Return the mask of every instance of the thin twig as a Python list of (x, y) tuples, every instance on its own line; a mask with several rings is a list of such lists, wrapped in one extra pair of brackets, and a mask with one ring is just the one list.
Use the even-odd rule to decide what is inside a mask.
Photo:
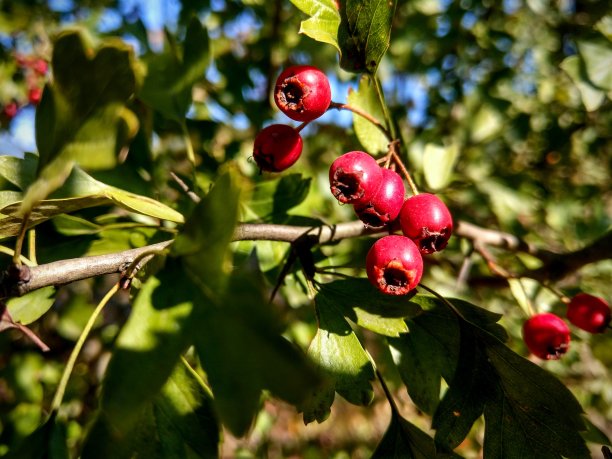
[(198, 203), (201, 201), (201, 198), (194, 192), (190, 190), (188, 186), (181, 178), (177, 176), (174, 172), (170, 171), (170, 174), (173, 179), (179, 186), (187, 195), (193, 202)]
[(347, 110), (352, 112), (362, 117), (367, 120), (378, 128), (385, 136), (390, 142), (393, 138), (391, 132), (378, 120), (372, 116), (368, 113), (356, 107), (347, 104), (335, 102), (332, 101), (330, 104), (329, 109)]
[(397, 151), (397, 147), (400, 142), (396, 140), (391, 142), (389, 148), (390, 148), (390, 152), (394, 160), (394, 162), (399, 168), (402, 173), (406, 179), (413, 195), (418, 195), (419, 192), (414, 181), (405, 166)]

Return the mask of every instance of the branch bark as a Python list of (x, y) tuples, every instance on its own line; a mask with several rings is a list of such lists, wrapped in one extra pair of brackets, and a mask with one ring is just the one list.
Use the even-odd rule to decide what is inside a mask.
[[(566, 253), (556, 253), (534, 246), (510, 234), (480, 227), (460, 220), (456, 225), (455, 236), (469, 239), (479, 244), (528, 253), (542, 260), (543, 266), (537, 269), (524, 272), (521, 276), (541, 280), (556, 281), (588, 264), (612, 257), (612, 232), (607, 233), (596, 241), (580, 250)], [(4, 277), (0, 290), (0, 297), (21, 296), (31, 291), (47, 286), (58, 286), (81, 280), (106, 274), (122, 273), (137, 259), (148, 252), (163, 250), (173, 244), (171, 240), (134, 249), (105, 255), (63, 260), (36, 266), (30, 268), (30, 277), (28, 281), (17, 283), (8, 281), (8, 276)], [(304, 226), (241, 223), (234, 230), (233, 241), (260, 240), (279, 241), (293, 243), (301, 241), (316, 245), (335, 243), (345, 239), (377, 234), (385, 234), (387, 230), (373, 230), (365, 228), (360, 220), (336, 225)], [(139, 263), (146, 263), (146, 258)]]

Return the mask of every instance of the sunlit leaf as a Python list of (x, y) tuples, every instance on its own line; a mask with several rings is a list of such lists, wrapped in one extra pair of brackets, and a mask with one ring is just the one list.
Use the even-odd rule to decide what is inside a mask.
[(580, 94), (583, 103), (588, 111), (593, 111), (599, 108), (605, 99), (606, 96), (604, 91), (596, 87), (589, 81), (583, 61), (578, 55), (568, 57), (561, 62), (560, 66), (570, 77), (576, 86)]
[(459, 156), (459, 150), (457, 145), (442, 146), (429, 143), (425, 147), (423, 155), (423, 172), (428, 186), (434, 190), (439, 190), (443, 189), (450, 183), (455, 164)]
[(6, 304), (13, 320), (22, 324), (27, 325), (37, 320), (49, 310), (55, 301), (55, 287), (49, 286), (34, 291), (20, 297), (15, 297), (8, 300)]
[(291, 3), (311, 18), (301, 21), (299, 33), (302, 33), (311, 38), (320, 42), (331, 44), (340, 52), (340, 47), (338, 43), (338, 30), (340, 23), (340, 15), (337, 4), (334, 0), (291, 0)]
[(579, 53), (583, 60), (585, 65), (585, 69), (590, 81), (597, 87), (607, 91), (612, 91), (612, 42), (603, 39), (599, 40), (594, 39), (589, 41), (581, 40), (577, 43)]
[(3, 177), (21, 190), (25, 190), (36, 178), (36, 171), (38, 163), (38, 156), (27, 152), (23, 158), (19, 158), (12, 156), (0, 156), (0, 177)]
[[(381, 104), (376, 91), (375, 83), (370, 76), (363, 75), (360, 80), (358, 89), (350, 91), (347, 100), (348, 104), (362, 110), (372, 116), (384, 125), (384, 115)], [(353, 114), (353, 126), (358, 139), (365, 150), (372, 155), (378, 155), (386, 152), (388, 147), (389, 141), (383, 132), (369, 121), (357, 114)]]

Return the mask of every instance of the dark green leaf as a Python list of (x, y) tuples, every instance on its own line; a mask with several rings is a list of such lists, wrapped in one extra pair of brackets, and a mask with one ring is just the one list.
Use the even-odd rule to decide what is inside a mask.
[[(347, 103), (352, 106), (360, 109), (372, 116), (384, 125), (383, 119), (385, 119), (381, 104), (376, 91), (375, 83), (369, 75), (363, 75), (360, 80), (358, 89), (350, 92), (347, 99)], [(361, 116), (353, 113), (353, 124), (355, 132), (360, 143), (367, 152), (373, 155), (378, 155), (386, 152), (389, 142), (389, 140), (383, 132), (376, 126)]]
[(303, 12), (307, 14), (310, 18), (301, 22), (299, 33), (303, 33), (309, 37), (320, 42), (331, 44), (340, 52), (340, 47), (338, 43), (338, 30), (340, 23), (340, 14), (337, 6), (334, 0), (290, 0), (294, 5)]
[(244, 205), (248, 210), (249, 214), (253, 213), (247, 218), (274, 223), (285, 223), (288, 217), (287, 211), (303, 202), (306, 198), (310, 188), (311, 178), (303, 178), (301, 174), (289, 174), (279, 178), (262, 181), (256, 184), (250, 198)]
[(397, 2), (396, 0), (381, 1), (377, 0), (347, 0), (340, 2), (341, 25), (338, 32), (338, 39), (341, 51), (341, 59), (340, 64), (343, 69), (354, 72), (367, 72), (374, 75), (381, 60), (389, 47), (392, 21)]
[(485, 418), (485, 456), (505, 458), (556, 458), (567, 457), (586, 458), (590, 456), (579, 431), (584, 429), (580, 406), (568, 389), (548, 372), (511, 351), (495, 336), (474, 324), (460, 319), (461, 343), (456, 373), (434, 416), (432, 427), (436, 429), (436, 441), (450, 448), (456, 447), (467, 435), (476, 419), (483, 413)]
[(282, 328), (270, 307), (263, 292), (263, 280), (257, 269), (244, 268), (232, 274), (226, 291), (219, 299), (217, 304), (197, 310), (194, 339), (198, 353), (211, 385), (219, 415), (225, 425), (236, 435), (243, 435), (249, 427), (259, 407), (261, 390), (266, 388), (274, 395), (294, 404), (300, 404), (310, 389), (319, 385), (320, 379), (314, 369), (307, 361), (304, 354), (281, 336)]
[(69, 459), (69, 454), (67, 444), (67, 436), (66, 427), (62, 422), (58, 422), (54, 414), (42, 425), (27, 437), (15, 448), (3, 457), (6, 459)]
[(445, 457), (451, 457), (451, 455), (445, 455), (437, 453), (435, 442), (431, 437), (404, 418), (393, 411), (390, 423), (382, 439), (378, 445), (371, 458), (374, 459), (431, 459)]
[(194, 305), (198, 300), (198, 291), (191, 283), (177, 261), (169, 260), (161, 272), (146, 281), (134, 302), (130, 318), (121, 331), (116, 342), (116, 346), (104, 380), (101, 401), (101, 407), (108, 421), (113, 427), (121, 431), (130, 429), (138, 419), (139, 412), (159, 391), (169, 377), (177, 362), (181, 353), (190, 343), (189, 333), (190, 319)]
[(367, 279), (351, 278), (336, 281), (321, 285), (317, 298), (319, 302), (324, 303), (326, 308), (331, 308), (362, 327), (387, 336), (397, 336), (408, 331), (404, 318), (413, 317), (421, 311), (420, 307), (411, 301), (409, 296), (396, 297), (382, 294), (373, 287)]
[(166, 383), (155, 397), (138, 410), (137, 419), (130, 430), (117, 430), (108, 421), (103, 412), (99, 414), (88, 434), (82, 454), (83, 458), (111, 458), (118, 459), (138, 457), (145, 457), (155, 459), (182, 459), (186, 457), (209, 458), (218, 457), (219, 427), (213, 408), (212, 398), (208, 390), (185, 364), (179, 363)]

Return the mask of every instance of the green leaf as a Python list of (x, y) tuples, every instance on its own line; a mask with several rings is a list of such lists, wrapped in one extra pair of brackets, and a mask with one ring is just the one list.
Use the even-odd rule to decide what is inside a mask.
[(337, 5), (334, 0), (291, 0), (291, 3), (311, 18), (301, 22), (299, 33), (302, 33), (315, 40), (321, 42), (331, 44), (340, 52), (340, 47), (338, 43), (338, 29), (340, 25), (340, 15)]
[(607, 91), (612, 91), (612, 42), (602, 39), (594, 39), (589, 41), (581, 40), (577, 42), (578, 51), (583, 60), (585, 65), (585, 69), (590, 81), (597, 87)]
[(12, 156), (0, 156), (0, 176), (3, 177), (22, 191), (27, 189), (27, 187), (36, 179), (36, 171), (38, 163), (38, 156), (27, 152), (23, 158), (20, 158)]
[[(48, 199), (38, 201), (38, 197), (34, 198), (31, 203), (39, 201), (32, 209), (28, 222), (29, 229), (57, 215), (70, 213), (79, 210), (90, 207), (114, 204), (129, 211), (161, 219), (180, 223), (184, 220), (181, 214), (162, 203), (151, 198), (139, 195), (107, 185), (94, 179), (76, 166), (71, 172), (64, 184)], [(18, 234), (22, 219), (23, 210), (30, 205), (25, 203), (26, 196), (23, 201), (13, 203), (0, 209), (0, 237), (14, 236)]]
[(338, 32), (338, 39), (341, 51), (340, 65), (345, 70), (355, 72), (367, 72), (373, 75), (377, 70), (380, 61), (389, 47), (392, 21), (396, 6), (397, 0), (382, 1), (374, 0), (349, 0), (341, 2), (341, 25)]
[(580, 94), (583, 103), (588, 111), (593, 111), (598, 109), (604, 101), (606, 96), (605, 92), (593, 85), (590, 81), (587, 74), (584, 62), (578, 55), (568, 57), (561, 62), (560, 66), (570, 77), (576, 86)]
[(37, 320), (49, 310), (54, 303), (55, 299), (55, 287), (49, 286), (31, 292), (23, 296), (11, 298), (6, 303), (10, 314), (14, 322), (18, 322), (24, 325), (27, 325)]
[(484, 451), (485, 457), (514, 458), (559, 458), (564, 457), (589, 458), (590, 454), (579, 431), (584, 430), (581, 407), (568, 389), (548, 372), (510, 350), (496, 337), (472, 323), (460, 320), (461, 339), (459, 360), (456, 373), (434, 416), (432, 427), (436, 429), (436, 440), (450, 448), (456, 447), (466, 436), (475, 420), (484, 412), (485, 430)]
[(318, 364), (323, 372), (331, 380), (331, 384), (322, 386), (312, 391), (309, 398), (299, 407), (303, 414), (305, 423), (315, 421), (322, 422), (329, 416), (331, 404), (333, 400), (335, 391), (352, 404), (361, 405), (367, 405), (372, 401), (373, 395), (371, 383), (375, 376), (374, 367), (369, 355), (364, 349), (347, 321), (336, 310), (326, 297), (317, 295), (315, 299), (319, 328), (308, 350), (308, 354), (314, 362)]
[(373, 459), (432, 459), (443, 456), (438, 454), (434, 440), (431, 437), (394, 411), (392, 411), (391, 421), (382, 439), (371, 457)]
[(194, 302), (198, 302), (198, 291), (189, 280), (178, 261), (169, 259), (165, 267), (155, 276), (148, 279), (135, 299), (130, 317), (118, 336), (113, 354), (104, 379), (100, 406), (112, 428), (122, 431), (130, 430), (137, 421), (142, 408), (155, 397), (165, 383), (175, 367), (180, 355), (190, 343), (189, 330)]
[(220, 438), (218, 421), (214, 412), (212, 397), (200, 379), (184, 363), (179, 362), (165, 384), (154, 398), (143, 406), (137, 414), (138, 419), (129, 430), (117, 430), (108, 422), (103, 413), (99, 413), (97, 418), (89, 432), (81, 456), (93, 459), (113, 458), (118, 459), (138, 457), (157, 458), (183, 458), (187, 457), (210, 458), (218, 457), (218, 446)]
[[(228, 246), (231, 240), (238, 217), (239, 199), (241, 190), (239, 173), (235, 169), (230, 169), (218, 178), (211, 190), (196, 207), (186, 222), (182, 231), (177, 237), (172, 247), (173, 254), (183, 256), (190, 272), (205, 289), (209, 289), (211, 293), (220, 289), (220, 283), (225, 275), (224, 262), (226, 258)], [(214, 293), (208, 296), (215, 297)]]
[(302, 203), (307, 198), (311, 183), (311, 178), (303, 178), (301, 174), (289, 174), (281, 177), (262, 181), (256, 184), (251, 194), (250, 199), (243, 204), (253, 216), (256, 220), (274, 223), (284, 223), (288, 218), (287, 213), (290, 209)]
[[(375, 83), (369, 75), (363, 75), (360, 79), (358, 89), (349, 92), (347, 99), (348, 104), (364, 111), (380, 121), (384, 119), (384, 114), (375, 87)], [(353, 124), (356, 136), (363, 147), (366, 151), (373, 155), (378, 155), (386, 152), (388, 147), (389, 141), (383, 132), (369, 121), (362, 117), (354, 113), (353, 116)]]
[(408, 331), (404, 318), (412, 317), (421, 312), (421, 308), (416, 304), (410, 301), (408, 296), (397, 297), (382, 294), (372, 286), (367, 279), (351, 278), (336, 281), (321, 285), (317, 297), (318, 301), (335, 310), (340, 314), (361, 326), (377, 333), (387, 336), (395, 337)]
[(263, 291), (264, 281), (258, 270), (247, 266), (232, 274), (226, 290), (215, 303), (197, 310), (194, 328), (194, 338), (197, 351), (212, 388), (218, 413), (224, 424), (237, 436), (245, 435), (260, 407), (260, 396), (262, 389), (268, 389), (274, 395), (295, 405), (301, 403), (309, 391), (320, 384), (320, 378), (303, 353), (281, 336), (282, 327), (270, 306)]
[(208, 34), (198, 19), (194, 16), (188, 26), (183, 47), (183, 55), (182, 59), (177, 55), (174, 47), (164, 53), (151, 55), (145, 58), (147, 73), (139, 95), (147, 103), (170, 119), (183, 123), (188, 109), (192, 101), (191, 89), (194, 83), (204, 78), (204, 74), (210, 60), (210, 48)]
[(453, 170), (459, 156), (459, 149), (457, 145), (441, 146), (428, 143), (425, 147), (423, 155), (423, 170), (425, 179), (429, 187), (434, 190), (440, 190), (445, 188), (451, 181)]
[(504, 126), (504, 119), (502, 115), (495, 107), (485, 102), (475, 113), (469, 125), (471, 141), (475, 143), (480, 143), (489, 141), (495, 138), (500, 133)]
[[(125, 109), (124, 104), (135, 93), (138, 77), (135, 70), (135, 58), (132, 47), (119, 40), (109, 39), (96, 49), (92, 47), (83, 30), (72, 29), (61, 32), (55, 40), (52, 59), (53, 81), (46, 87), (36, 115), (36, 138), (40, 159), (39, 171), (61, 154), (64, 161), (73, 160), (86, 167), (97, 168), (108, 168), (116, 165), (116, 155), (125, 140), (123, 133), (134, 132), (134, 116)], [(131, 126), (127, 131), (124, 126)]]
[(32, 433), (25, 438), (17, 447), (10, 451), (2, 458), (9, 459), (67, 459), (70, 457), (67, 445), (67, 435), (65, 423), (57, 422), (54, 414), (42, 425)]

